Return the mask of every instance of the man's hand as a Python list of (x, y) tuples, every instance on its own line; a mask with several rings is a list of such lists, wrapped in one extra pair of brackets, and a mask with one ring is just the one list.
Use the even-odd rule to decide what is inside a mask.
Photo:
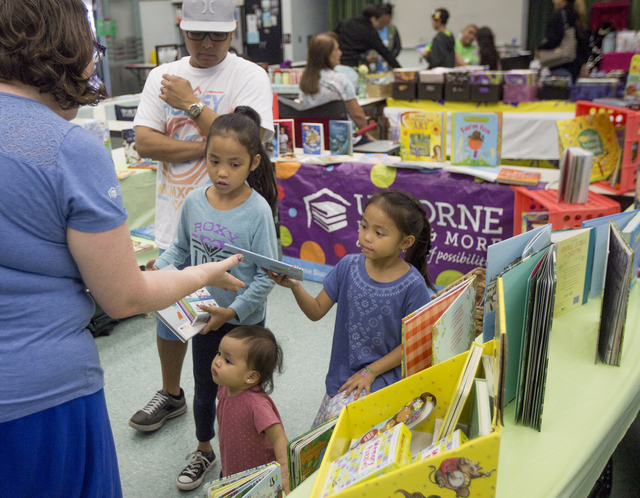
[(199, 100), (195, 95), (189, 81), (179, 76), (164, 74), (161, 82), (160, 99), (162, 100), (172, 107), (186, 112), (192, 104), (199, 102)]

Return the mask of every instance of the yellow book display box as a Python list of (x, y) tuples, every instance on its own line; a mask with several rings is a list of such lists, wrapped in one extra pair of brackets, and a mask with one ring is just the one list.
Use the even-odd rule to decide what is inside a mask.
[[(434, 495), (444, 498), (495, 498), (501, 431), (501, 413), (494, 407), (491, 434), (468, 441), (457, 448), (445, 451), (427, 459), (412, 463), (370, 480), (350, 486), (328, 496), (338, 498), (400, 498), (425, 498)], [(352, 440), (359, 438), (379, 422), (392, 417), (400, 406), (424, 392), (429, 392), (436, 396), (437, 404), (430, 416), (412, 430), (433, 433), (435, 418), (444, 419), (448, 406), (458, 386), (468, 353), (466, 352), (413, 375), (381, 390), (364, 397), (343, 408), (321, 465), (310, 498), (320, 498), (331, 464), (346, 453)], [(494, 379), (500, 378), (500, 348), (498, 341), (492, 340), (483, 345), (484, 353), (494, 357)], [(469, 413), (466, 409), (459, 420), (465, 424)], [(495, 395), (500, 388), (495, 381)], [(475, 375), (480, 376), (481, 369)]]

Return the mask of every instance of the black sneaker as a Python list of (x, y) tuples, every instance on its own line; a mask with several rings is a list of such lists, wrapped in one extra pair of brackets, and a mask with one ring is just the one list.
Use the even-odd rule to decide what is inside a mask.
[(145, 432), (154, 431), (160, 428), (164, 423), (168, 419), (180, 416), (187, 411), (187, 405), (183, 390), (181, 388), (181, 399), (177, 400), (167, 392), (163, 390), (158, 391), (147, 405), (142, 409), (135, 413), (133, 417), (129, 420), (129, 425), (138, 430)]
[(216, 457), (213, 451), (209, 455), (205, 455), (201, 450), (197, 450), (189, 454), (185, 459), (189, 459), (191, 456), (191, 461), (185, 469), (181, 472), (176, 481), (177, 487), (182, 490), (191, 490), (200, 486), (206, 473), (214, 467), (216, 462)]

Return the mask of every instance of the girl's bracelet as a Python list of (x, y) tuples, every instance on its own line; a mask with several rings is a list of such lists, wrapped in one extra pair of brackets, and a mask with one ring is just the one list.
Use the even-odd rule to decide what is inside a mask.
[(367, 367), (362, 368), (360, 372), (360, 373), (362, 377), (366, 377), (368, 375), (367, 371), (373, 374), (373, 370), (370, 367), (366, 366)]

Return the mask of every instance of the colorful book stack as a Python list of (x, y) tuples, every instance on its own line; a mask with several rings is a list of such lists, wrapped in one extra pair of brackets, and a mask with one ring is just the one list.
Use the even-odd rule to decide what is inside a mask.
[(455, 449), (469, 441), (469, 438), (459, 429), (445, 438), (442, 439), (433, 444), (416, 454), (412, 458), (412, 462), (416, 462), (424, 460), (449, 450)]
[(204, 490), (206, 498), (219, 498), (235, 496), (239, 498), (281, 498), (283, 494), (280, 465), (276, 462), (271, 463), (216, 480), (205, 484)]
[(337, 421), (336, 417), (294, 439), (290, 440), (287, 446), (289, 469), (289, 478), (290, 490), (294, 489), (305, 480), (319, 468)]
[(454, 112), (452, 118), (453, 139), (452, 165), (475, 166), (496, 166), (500, 165), (502, 134), (502, 113), (476, 113)]
[(206, 324), (209, 320), (211, 316), (208, 312), (202, 310), (199, 306), (218, 306), (216, 302), (206, 288), (202, 288), (197, 291), (185, 297), (178, 302), (178, 304), (183, 311), (185, 315), (192, 325)]

